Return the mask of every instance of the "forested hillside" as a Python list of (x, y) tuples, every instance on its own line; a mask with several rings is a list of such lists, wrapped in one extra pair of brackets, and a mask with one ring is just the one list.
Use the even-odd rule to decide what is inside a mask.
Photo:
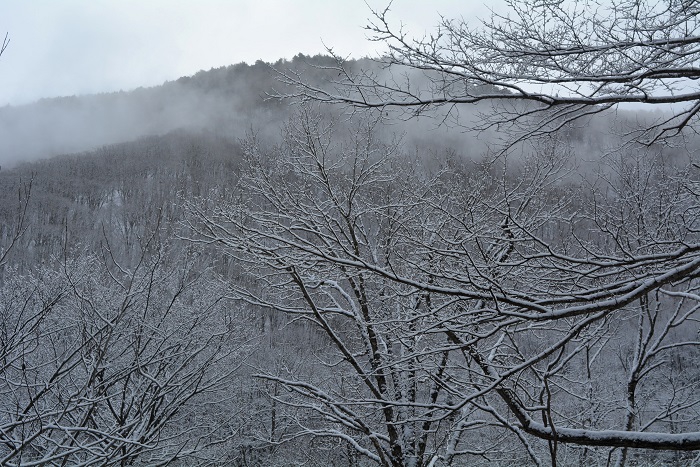
[[(289, 62), (242, 64), (207, 71), (153, 88), (103, 95), (50, 99), (0, 113), (0, 465), (308, 465), (312, 466), (609, 465), (696, 465), (700, 448), (700, 163), (692, 116), (667, 107), (655, 113), (616, 108), (611, 102), (641, 102), (647, 73), (625, 89), (600, 86), (590, 95), (567, 97), (517, 87), (506, 72), (527, 76), (517, 40), (509, 66), (474, 65), (474, 49), (402, 42), (377, 11), (376, 33), (395, 46), (383, 62), (300, 56)], [(447, 22), (453, 45), (476, 38)], [(550, 76), (531, 66), (555, 84), (588, 76)], [(552, 49), (541, 58), (544, 64), (559, 52), (569, 58), (573, 49)], [(624, 74), (610, 71), (615, 87)]]
[[(214, 132), (232, 139), (243, 137), (248, 130), (255, 128), (261, 131), (269, 127), (275, 128), (273, 136), (287, 116), (286, 105), (277, 100), (265, 98), (276, 87), (284, 86), (277, 81), (270, 65), (259, 61), (252, 65), (243, 63), (200, 72), (190, 77), (184, 77), (157, 87), (94, 95), (48, 98), (25, 106), (0, 108), (0, 165), (7, 167), (21, 161), (33, 160), (50, 156), (96, 149), (104, 145), (131, 141), (140, 137), (166, 133), (179, 129)], [(306, 69), (312, 64), (320, 65), (330, 57), (307, 57), (300, 55), (288, 62), (280, 60), (275, 65), (283, 68)]]

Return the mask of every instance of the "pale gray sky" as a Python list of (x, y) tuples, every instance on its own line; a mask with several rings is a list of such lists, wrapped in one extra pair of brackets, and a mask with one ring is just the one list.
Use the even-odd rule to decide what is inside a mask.
[[(9, 33), (11, 43), (0, 59), (0, 105), (28, 103), (38, 98), (133, 89), (140, 86), (151, 86), (205, 69), (261, 59), (268, 62), (302, 53), (311, 55), (324, 52), (324, 44), (333, 48), (338, 54), (358, 57), (372, 55), (378, 45), (367, 41), (365, 29), (371, 8), (384, 8), (390, 0), (317, 0), (3, 0), (0, 4), (0, 31)], [(489, 15), (484, 0), (393, 0), (390, 17), (396, 26), (402, 21), (413, 35), (421, 35), (439, 22), (439, 13), (447, 17), (463, 17), (469, 20)]]

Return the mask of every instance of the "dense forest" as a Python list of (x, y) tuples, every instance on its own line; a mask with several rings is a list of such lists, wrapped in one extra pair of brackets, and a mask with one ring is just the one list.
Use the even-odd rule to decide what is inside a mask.
[[(484, 47), (496, 39), (517, 76), (528, 75), (513, 31), (492, 27), (484, 37), (446, 23), (453, 50), (428, 42), (406, 43), (377, 13), (376, 33), (395, 47), (381, 60), (345, 60), (329, 55), (211, 69), (152, 88), (101, 95), (49, 99), (0, 111), (0, 465), (308, 465), (312, 466), (607, 465), (696, 465), (700, 460), (700, 143), (692, 130), (699, 96), (684, 97), (691, 111), (666, 108), (652, 112), (617, 105), (653, 97), (645, 80), (664, 79), (645, 71), (621, 92), (622, 71), (606, 67), (652, 60), (657, 74), (667, 70), (646, 53), (649, 40), (631, 38), (628, 58), (641, 49), (636, 61), (609, 60), (594, 79), (612, 81), (579, 98), (533, 93), (511, 83), (505, 62), (474, 65), (479, 48), (458, 47), (460, 39)], [(666, 47), (678, 24), (696, 24), (697, 4), (681, 10), (671, 0), (661, 13), (674, 17), (671, 27), (654, 15), (649, 34), (664, 33)], [(583, 72), (570, 79), (552, 75), (554, 52), (570, 57), (572, 48), (550, 50), (528, 65), (555, 83), (587, 79)], [(531, 14), (559, 12), (563, 6), (545, 3), (521, 17), (529, 29)], [(700, 71), (681, 62), (671, 74), (696, 79)], [(627, 0), (610, 8), (620, 14), (645, 2)], [(677, 47), (696, 57), (694, 39)], [(576, 63), (555, 62), (559, 73), (570, 72)], [(581, 69), (595, 63), (580, 49)], [(623, 47), (607, 38), (611, 57)]]

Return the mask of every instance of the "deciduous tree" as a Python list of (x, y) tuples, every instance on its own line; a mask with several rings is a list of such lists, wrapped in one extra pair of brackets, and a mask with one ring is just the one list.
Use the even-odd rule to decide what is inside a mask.
[[(374, 11), (367, 29), (372, 40), (388, 47), (378, 61), (385, 71), (352, 69), (338, 56), (334, 66), (323, 67), (334, 71), (333, 87), (310, 86), (303, 76), (280, 70), (284, 81), (297, 87), (296, 98), (345, 104), (358, 108), (401, 109), (411, 115), (435, 113), (437, 107), (445, 109), (437, 115), (456, 124), (477, 129), (497, 129), (508, 147), (521, 140), (552, 133), (577, 120), (615, 107), (619, 104), (643, 104), (668, 110), (643, 126), (627, 130), (627, 139), (649, 144), (677, 135), (685, 128), (695, 126), (700, 108), (700, 96), (696, 84), (700, 71), (697, 65), (700, 55), (700, 7), (697, 2), (684, 0), (617, 0), (613, 1), (505, 0), (502, 5), (496, 5), (490, 18), (482, 21), (470, 22), (463, 18), (443, 18), (433, 32), (417, 38), (390, 20), (390, 7)], [(481, 103), (475, 118), (470, 119), (465, 104)]]
[[(684, 451), (700, 449), (696, 420), (700, 402), (691, 374), (679, 370), (677, 357), (694, 359), (700, 344), (696, 338), (700, 265), (696, 234), (697, 191), (687, 175), (693, 166), (676, 166), (652, 154), (602, 163), (601, 175), (582, 181), (572, 176), (566, 140), (553, 138), (515, 166), (474, 165), (472, 173), (446, 168), (436, 174), (410, 164), (392, 147), (377, 143), (369, 126), (347, 144), (333, 138), (323, 119), (304, 111), (290, 126), (284, 146), (268, 151), (253, 140), (246, 149), (252, 169), (244, 176), (243, 195), (232, 204), (219, 203), (213, 212), (199, 212), (199, 240), (219, 244), (243, 271), (234, 284), (236, 299), (287, 314), (293, 321), (308, 321), (326, 336), (330, 349), (316, 350), (317, 377), (297, 376), (293, 372), (261, 371), (258, 376), (288, 388), (274, 399), (290, 409), (300, 428), (286, 437), (337, 438), (380, 465), (449, 465), (465, 457), (496, 462), (517, 451), (522, 462), (542, 463), (571, 455), (605, 458), (621, 448), (620, 463), (624, 463), (629, 449)], [(591, 196), (581, 196), (582, 183)]]

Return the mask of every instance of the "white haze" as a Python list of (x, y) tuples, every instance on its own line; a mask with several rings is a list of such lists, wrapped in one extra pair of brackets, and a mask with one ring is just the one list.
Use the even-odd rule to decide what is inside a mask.
[(242, 135), (236, 128), (245, 128), (246, 124), (238, 118), (235, 99), (223, 101), (220, 96), (189, 90), (180, 86), (173, 86), (164, 91), (138, 90), (132, 93), (119, 93), (45, 100), (29, 105), (0, 109), (0, 166), (10, 167), (18, 162), (30, 161), (60, 154), (84, 151), (104, 145), (133, 140), (142, 136), (165, 133), (180, 128), (199, 130), (224, 125), (229, 126), (219, 130), (228, 131), (233, 138)]

